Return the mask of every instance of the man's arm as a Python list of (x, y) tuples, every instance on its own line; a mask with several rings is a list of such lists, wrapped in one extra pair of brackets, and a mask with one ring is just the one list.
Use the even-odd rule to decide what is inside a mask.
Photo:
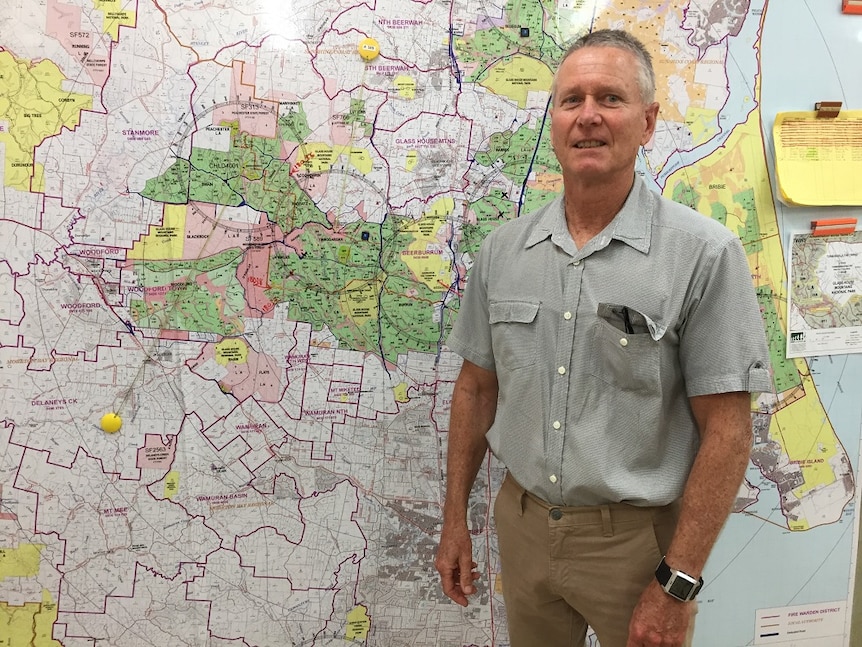
[[(700, 432), (701, 444), (685, 487), (678, 525), (666, 557), (668, 565), (696, 578), (700, 576), (712, 548), (731, 510), (747, 467), (752, 443), (750, 397), (748, 391), (691, 397), (690, 404)], [(642, 595), (633, 615), (630, 626), (628, 647), (674, 647), (682, 644), (691, 618), (691, 603), (683, 603), (671, 597), (653, 580)]]
[(469, 495), (479, 468), (486, 455), (488, 447), (485, 435), (495, 419), (498, 388), (496, 374), (465, 360), (454, 387), (448, 436), (446, 494), (443, 512), (443, 527), (435, 565), (440, 575), (444, 593), (454, 601), (463, 606), (468, 604), (467, 596), (476, 592), (472, 582), (480, 576), (472, 571), (476, 565), (472, 558), (472, 544), (466, 517)]

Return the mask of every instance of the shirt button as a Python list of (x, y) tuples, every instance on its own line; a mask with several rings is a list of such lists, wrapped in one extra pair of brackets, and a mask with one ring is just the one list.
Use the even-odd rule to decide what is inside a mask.
[(558, 421), (554, 421), (552, 426), (553, 426), (554, 429), (557, 430), (561, 428), (561, 423)]
[(619, 342), (621, 346), (625, 347), (628, 345), (628, 341), (627, 338), (621, 338)]
[(570, 320), (572, 317), (572, 313), (567, 311), (567, 312), (564, 313), (563, 316), (565, 320)]
[(580, 262), (580, 260), (577, 260), (572, 263), (573, 266), (579, 266)]
[(557, 370), (560, 375), (564, 375), (566, 373), (566, 369), (564, 366), (560, 366)]
[(553, 520), (557, 521), (561, 519), (563, 515), (563, 514), (561, 510), (557, 508), (554, 508), (550, 510), (550, 516)]
[(557, 481), (557, 476), (553, 474), (549, 476), (549, 479), (551, 483), (556, 483)]

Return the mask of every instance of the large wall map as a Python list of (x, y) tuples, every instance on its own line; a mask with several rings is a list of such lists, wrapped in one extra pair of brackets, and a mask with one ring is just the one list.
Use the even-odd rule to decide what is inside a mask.
[[(763, 611), (828, 602), (844, 628), (849, 577), (846, 569), (830, 589), (787, 599), (763, 577), (741, 591), (721, 573), (758, 569), (757, 545), (794, 564), (820, 529), (842, 539), (855, 523), (855, 456), (833, 426), (807, 360), (785, 360), (785, 267), (761, 130), (761, 31), (769, 13), (766, 0), (361, 1), (195, 0), (6, 0), (0, 20), (0, 645), (12, 647), (371, 645), (508, 646), (490, 502), (502, 469), (489, 459), (469, 511), (483, 583), (475, 604), (465, 611), (443, 598), (432, 563), (439, 531), (449, 404), (460, 361), (444, 346), (479, 243), (498, 224), (542, 206), (562, 188), (560, 170), (549, 146), (547, 112), (551, 76), (567, 42), (589, 28), (628, 27), (654, 51), (662, 119), (637, 168), (657, 191), (693, 207), (738, 233), (747, 251), (773, 356), (775, 389), (755, 402), (752, 465), (732, 523), (717, 549), (698, 620), (698, 645), (754, 645)], [(368, 36), (379, 42), (380, 55), (365, 61), (356, 48)], [(99, 419), (110, 411), (123, 417), (119, 433), (104, 432)]]

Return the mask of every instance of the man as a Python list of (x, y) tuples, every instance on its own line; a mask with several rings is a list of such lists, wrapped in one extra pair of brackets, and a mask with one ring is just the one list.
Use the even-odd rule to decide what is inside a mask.
[(469, 492), (489, 447), (509, 470), (494, 509), (512, 647), (583, 645), (588, 624), (595, 630), (603, 647), (676, 647), (690, 644), (697, 593), (704, 564), (732, 506), (747, 465), (751, 443), (750, 392), (772, 390), (764, 330), (745, 254), (737, 237), (718, 223), (653, 193), (634, 172), (638, 150), (652, 138), (658, 113), (651, 59), (641, 43), (624, 32), (605, 30), (586, 35), (568, 50), (554, 80), (550, 139), (563, 170), (564, 194), (534, 214), (507, 223), (487, 237), (473, 267), (458, 319), (447, 344), (465, 359), (454, 389), (449, 435), (447, 488), (437, 565), (445, 595), (466, 607), (477, 577), (466, 516)]

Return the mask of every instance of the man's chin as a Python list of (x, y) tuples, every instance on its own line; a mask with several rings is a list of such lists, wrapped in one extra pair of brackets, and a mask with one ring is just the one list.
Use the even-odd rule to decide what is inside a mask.
[(607, 168), (609, 164), (610, 150), (608, 146), (601, 146), (597, 147), (585, 148), (580, 149), (572, 147), (569, 152), (568, 161), (573, 168), (578, 167), (588, 168), (589, 167), (603, 167)]
[(607, 177), (610, 171), (607, 165), (601, 163), (597, 160), (594, 162), (586, 161), (582, 161), (571, 164), (568, 170), (569, 174), (578, 179), (585, 178), (590, 178), (599, 179)]

